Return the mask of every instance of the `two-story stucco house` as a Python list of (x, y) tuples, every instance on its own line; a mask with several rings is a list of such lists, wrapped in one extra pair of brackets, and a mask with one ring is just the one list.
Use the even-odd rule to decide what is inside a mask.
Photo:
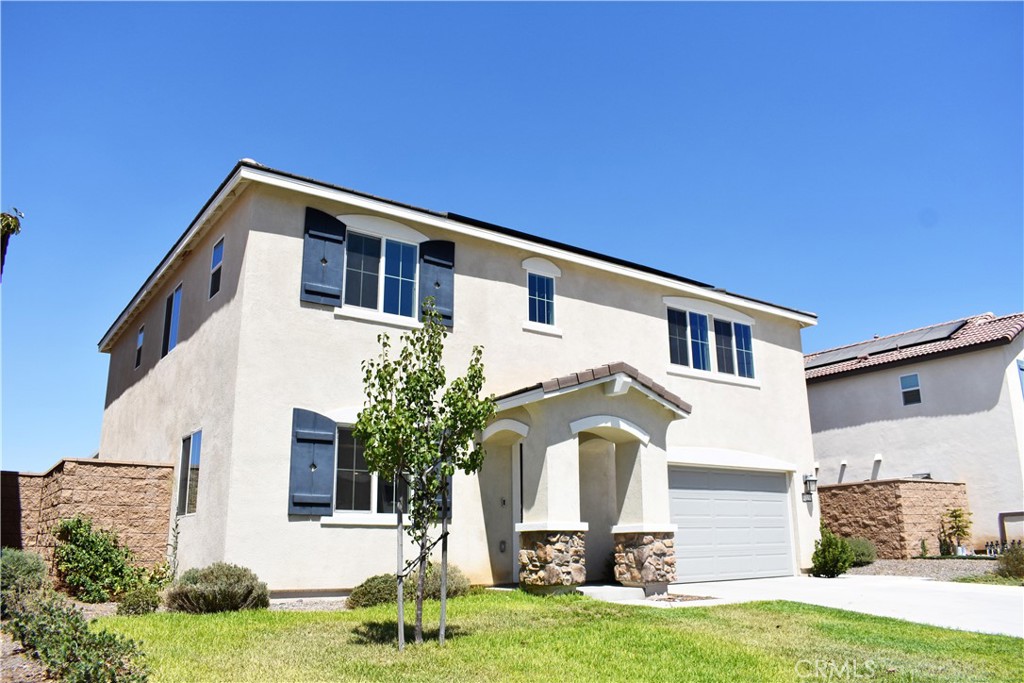
[(370, 575), (394, 570), (393, 486), (368, 472), (350, 428), (363, 404), (360, 362), (379, 353), (378, 335), (415, 328), (421, 298), (434, 295), (450, 329), (445, 356), (453, 371), (464, 369), (473, 344), (483, 345), (488, 391), (498, 396), (498, 414), (481, 438), (487, 453), (481, 473), (454, 479), (450, 558), (477, 583), (573, 584), (612, 576), (636, 584), (796, 574), (808, 565), (818, 527), (817, 498), (805, 496), (803, 477), (814, 472), (800, 330), (817, 322), (812, 314), (745, 297), (678, 276), (451, 213), (429, 211), (243, 161), (234, 168), (104, 335), (99, 345), (111, 358), (99, 457), (176, 463), (175, 505), (178, 559), (183, 568), (223, 560), (251, 567), (274, 590), (343, 591)]
[(987, 313), (811, 354), (806, 356), (806, 374), (814, 443), (821, 485), (884, 479), (917, 478), (964, 483), (973, 518), (972, 541), (977, 548), (986, 542), (1022, 538), (1024, 523), (1024, 312), (1000, 317)]

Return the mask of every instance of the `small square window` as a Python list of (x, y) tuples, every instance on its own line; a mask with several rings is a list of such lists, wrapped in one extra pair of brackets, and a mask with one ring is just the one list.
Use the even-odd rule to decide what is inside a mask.
[(922, 398), (918, 374), (905, 375), (900, 377), (900, 381), (903, 405), (908, 405), (921, 404)]

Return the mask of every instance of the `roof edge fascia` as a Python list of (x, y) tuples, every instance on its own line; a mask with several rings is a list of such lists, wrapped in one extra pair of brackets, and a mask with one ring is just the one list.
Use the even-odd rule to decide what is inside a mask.
[(249, 167), (239, 161), (214, 192), (190, 223), (186, 229), (162, 259), (108, 329), (98, 343), (99, 351), (108, 353), (122, 328), (143, 298), (164, 275), (179, 256), (186, 251), (196, 235), (206, 223), (208, 219), (218, 211), (225, 199), (236, 190), (243, 178), (243, 171)]
[(635, 279), (640, 279), (706, 299), (743, 307), (792, 320), (805, 327), (817, 325), (816, 316), (714, 289), (688, 284), (665, 276), (648, 273), (623, 265), (608, 262), (596, 257), (575, 253), (547, 243), (483, 228), (466, 222), (407, 205), (398, 204), (375, 197), (321, 184), (315, 181), (288, 176), (267, 168), (246, 167), (242, 168), (252, 180), (278, 187), (298, 191), (328, 200), (340, 202), (426, 224), (456, 233), (523, 249), (544, 256), (574, 263)]
[(100, 351), (108, 352), (138, 304), (185, 250), (209, 218), (242, 181), (255, 182), (365, 209), (468, 236), (527, 250), (535, 254), (565, 261), (668, 288), (674, 292), (693, 295), (730, 306), (737, 306), (796, 322), (803, 328), (817, 325), (817, 317), (813, 314), (783, 307), (713, 288), (703, 287), (645, 270), (559, 247), (544, 238), (531, 239), (515, 230), (479, 227), (488, 224), (473, 219), (459, 220), (431, 211), (289, 174), (246, 160), (238, 162), (105, 333), (98, 344)]

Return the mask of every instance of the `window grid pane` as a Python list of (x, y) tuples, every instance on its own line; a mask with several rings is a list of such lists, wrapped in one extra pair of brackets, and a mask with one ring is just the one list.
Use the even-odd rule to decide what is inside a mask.
[(416, 261), (416, 246), (387, 239), (385, 250), (384, 312), (412, 317), (414, 308), (415, 275)]
[(738, 323), (734, 323), (738, 372), (739, 376), (747, 378), (754, 378), (754, 366), (752, 348), (752, 331), (749, 325)]
[(353, 437), (350, 429), (339, 429), (336, 480), (335, 510), (371, 511), (371, 477), (365, 462), (363, 446)]
[(668, 309), (669, 340), (670, 352), (670, 362), (673, 364), (689, 366), (686, 313), (673, 309)]
[(396, 498), (407, 499), (407, 485), (404, 479), (398, 478), (397, 497), (394, 482), (384, 480), (378, 477), (378, 490), (377, 513), (390, 513), (392, 514), (396, 512), (395, 506)]
[(379, 272), (381, 251), (381, 239), (350, 233), (346, 242), (347, 246), (345, 293), (344, 304), (373, 309), (377, 308)]
[(693, 361), (693, 368), (697, 369), (706, 370), (710, 370), (710, 354), (708, 328), (708, 319), (705, 314), (689, 313), (689, 323), (691, 338), (691, 345)]
[(554, 304), (553, 300), (554, 284), (553, 278), (529, 273), (528, 278), (529, 302), (529, 311), (530, 321), (550, 325), (554, 324)]
[(719, 372), (729, 374), (735, 374), (734, 361), (734, 349), (732, 324), (730, 322), (716, 319), (714, 322), (714, 327), (716, 339), (716, 352), (717, 368)]

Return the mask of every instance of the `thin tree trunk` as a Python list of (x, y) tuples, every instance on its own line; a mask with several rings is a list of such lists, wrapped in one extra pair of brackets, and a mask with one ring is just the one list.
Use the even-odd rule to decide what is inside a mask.
[(396, 497), (396, 508), (397, 524), (396, 528), (397, 536), (397, 567), (396, 571), (397, 585), (397, 626), (398, 648), (400, 652), (404, 649), (404, 610), (403, 587), (404, 580), (403, 563), (403, 528), (402, 511), (404, 501)]
[(415, 642), (422, 645), (423, 639), (423, 621), (422, 617), (425, 582), (425, 578), (427, 566), (427, 546), (430, 538), (424, 535), (420, 545), (419, 564), (418, 581), (416, 599), (416, 609)]
[(442, 528), (441, 532), (442, 536), (441, 543), (442, 550), (441, 554), (440, 605), (439, 644), (443, 646), (445, 642), (447, 595), (447, 573), (448, 569), (447, 560), (448, 539), (447, 539), (448, 505), (448, 489), (446, 481), (442, 489)]

